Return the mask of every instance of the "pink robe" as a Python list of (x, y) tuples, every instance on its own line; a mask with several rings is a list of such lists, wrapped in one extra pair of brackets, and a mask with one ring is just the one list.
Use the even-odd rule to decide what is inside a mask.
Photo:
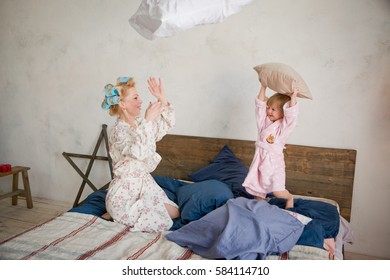
[[(256, 98), (255, 102), (256, 106), (256, 112), (258, 135), (256, 142), (255, 154), (248, 173), (243, 185), (247, 192), (257, 197), (265, 198), (268, 193), (275, 191), (281, 191), (285, 190), (285, 166), (283, 150), (288, 137), (296, 126), (299, 109), (298, 103), (292, 107), (288, 107), (289, 103), (284, 104), (284, 118), (278, 120), (273, 122), (267, 117), (266, 113), (267, 103)], [(270, 134), (274, 139), (273, 143), (270, 143)]]

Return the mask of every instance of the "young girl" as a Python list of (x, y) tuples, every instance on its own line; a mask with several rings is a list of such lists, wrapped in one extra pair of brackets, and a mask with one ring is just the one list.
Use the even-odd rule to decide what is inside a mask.
[(157, 232), (167, 230), (173, 225), (172, 219), (179, 216), (178, 206), (167, 197), (165, 193), (158, 185), (150, 174), (157, 167), (162, 157), (156, 153), (156, 143), (173, 127), (175, 122), (174, 109), (167, 100), (162, 88), (161, 79), (157, 82), (155, 78), (148, 78), (149, 91), (157, 98), (156, 102), (150, 103), (146, 110), (144, 118), (140, 117), (142, 101), (136, 89), (134, 79), (127, 77), (119, 77), (115, 86), (110, 84), (105, 86), (105, 99), (102, 105), (103, 109), (109, 110), (110, 115), (117, 116), (117, 120), (109, 136), (109, 148), (113, 166), (114, 177), (110, 184), (106, 199), (106, 206), (108, 214), (117, 222), (130, 226), (132, 231)]
[(296, 101), (298, 90), (294, 90), (291, 96), (278, 93), (275, 94), (268, 99), (265, 95), (266, 87), (262, 85), (259, 94), (255, 101), (258, 135), (256, 145), (255, 154), (247, 176), (243, 184), (249, 194), (254, 195), (257, 200), (264, 199), (268, 193), (273, 192), (275, 197), (286, 199), (286, 208), (293, 208), (293, 197), (285, 187), (285, 166), (283, 150), (288, 137), (296, 125), (299, 107)]

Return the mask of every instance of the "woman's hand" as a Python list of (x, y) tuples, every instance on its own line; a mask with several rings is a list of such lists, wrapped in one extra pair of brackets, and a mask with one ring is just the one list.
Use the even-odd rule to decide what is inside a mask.
[(162, 110), (162, 106), (161, 102), (157, 101), (153, 103), (150, 103), (146, 110), (145, 115), (145, 119), (149, 121), (153, 121), (161, 114)]
[(152, 77), (148, 79), (148, 88), (152, 95), (156, 97), (160, 103), (161, 102), (164, 105), (168, 105), (168, 102), (164, 94), (163, 88), (162, 86), (161, 79), (159, 78), (157, 83), (156, 78)]

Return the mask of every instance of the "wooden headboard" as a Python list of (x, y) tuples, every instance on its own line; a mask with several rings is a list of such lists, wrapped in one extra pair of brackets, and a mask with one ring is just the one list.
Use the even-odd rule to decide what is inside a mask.
[[(337, 202), (340, 207), (340, 213), (346, 219), (350, 221), (355, 166), (356, 158), (356, 150), (327, 148), (293, 145), (286, 145), (285, 153), (286, 171), (286, 187), (292, 194), (318, 197), (331, 199)], [(208, 165), (217, 155), (224, 145), (228, 145), (233, 152), (241, 161), (245, 166), (249, 167), (253, 158), (255, 147), (255, 141), (189, 136), (172, 135), (168, 134), (161, 141), (157, 143), (157, 151), (162, 157), (162, 161), (153, 173), (155, 175), (166, 176), (178, 179), (190, 180), (188, 175)]]

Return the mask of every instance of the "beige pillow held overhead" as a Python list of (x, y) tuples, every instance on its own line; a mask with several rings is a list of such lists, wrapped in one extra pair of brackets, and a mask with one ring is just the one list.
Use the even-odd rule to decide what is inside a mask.
[(312, 99), (312, 96), (308, 87), (305, 82), (302, 78), (293, 68), (288, 65), (280, 63), (267, 63), (253, 67), (258, 74), (261, 84), (266, 86), (275, 91), (279, 93), (291, 95), (296, 86), (299, 90), (298, 97)]

